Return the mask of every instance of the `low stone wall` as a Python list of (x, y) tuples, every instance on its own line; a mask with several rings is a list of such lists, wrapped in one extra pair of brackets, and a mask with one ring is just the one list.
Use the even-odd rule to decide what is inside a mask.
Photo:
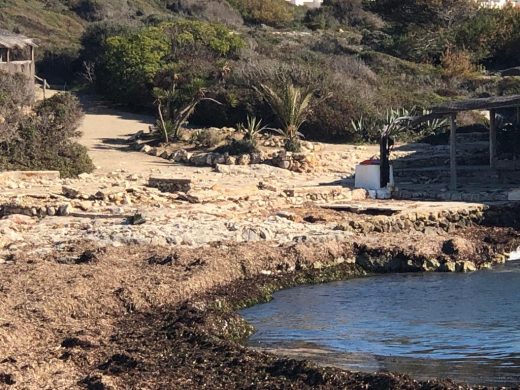
[(28, 205), (24, 206), (19, 204), (14, 203), (8, 204), (0, 205), (0, 217), (17, 214), (29, 216), (34, 217), (57, 216), (65, 216), (70, 214), (71, 208), (70, 204), (64, 204), (54, 203), (47, 205), (32, 206)]
[(441, 192), (437, 190), (432, 190), (430, 191), (426, 190), (416, 191), (403, 189), (392, 192), (392, 196), (394, 199), (409, 200), (425, 200), (448, 201), (478, 202), (491, 201), (508, 201), (508, 193), (503, 191), (489, 191), (473, 192), (451, 191), (447, 191)]
[(363, 200), (367, 199), (368, 195), (367, 191), (363, 189), (351, 189), (339, 186), (321, 186), (317, 187), (309, 187), (289, 188), (282, 191), (283, 196), (287, 199), (288, 203), (295, 205), (301, 205), (307, 202), (311, 202), (319, 204), (341, 201)]
[(367, 217), (362, 220), (353, 220), (347, 223), (337, 224), (336, 230), (349, 231), (366, 234), (374, 232), (379, 233), (393, 233), (413, 231), (424, 233), (434, 233), (437, 231), (452, 232), (464, 229), (471, 226), (489, 226), (508, 227), (516, 229), (520, 229), (520, 203), (501, 203), (503, 204), (485, 205), (474, 205), (454, 210), (406, 212), (401, 213), (391, 216), (381, 216)]
[(141, 151), (150, 155), (163, 158), (178, 163), (194, 166), (201, 166), (215, 167), (218, 165), (241, 165), (266, 164), (289, 170), (295, 172), (309, 172), (314, 170), (320, 164), (312, 151), (308, 151), (300, 153), (287, 152), (284, 150), (269, 153), (265, 152), (258, 152), (237, 156), (233, 156), (226, 153), (205, 152), (191, 153), (184, 149), (181, 149), (174, 152), (169, 152), (165, 149), (161, 148), (152, 147), (148, 145), (140, 146)]

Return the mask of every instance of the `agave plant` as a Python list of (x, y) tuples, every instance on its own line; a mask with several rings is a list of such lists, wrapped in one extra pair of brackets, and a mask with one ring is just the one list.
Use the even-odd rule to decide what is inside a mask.
[(248, 114), (246, 124), (240, 123), (236, 126), (239, 132), (243, 133), (245, 141), (250, 143), (255, 146), (256, 146), (258, 135), (269, 128), (266, 126), (262, 126), (262, 120), (255, 117), (250, 117)]
[[(435, 134), (443, 130), (448, 127), (449, 121), (447, 118), (434, 118), (426, 121), (421, 125), (422, 131), (427, 134)], [(422, 116), (426, 116), (432, 113), (431, 110), (423, 109), (421, 113)]]
[(286, 144), (286, 149), (290, 151), (298, 151), (300, 147), (299, 139), (303, 136), (299, 130), (313, 112), (313, 108), (324, 100), (330, 97), (330, 94), (319, 99), (315, 99), (315, 91), (309, 88), (296, 87), (291, 83), (285, 83), (280, 89), (276, 90), (264, 84), (260, 84), (260, 91), (263, 96), (281, 123), (282, 127), (278, 132), (285, 138)]

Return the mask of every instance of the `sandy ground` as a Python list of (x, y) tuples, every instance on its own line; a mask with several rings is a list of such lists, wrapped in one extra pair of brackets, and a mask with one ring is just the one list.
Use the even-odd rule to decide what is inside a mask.
[[(236, 178), (231, 179), (214, 174), (212, 168), (204, 167), (192, 167), (184, 165), (175, 164), (169, 161), (130, 149), (128, 139), (132, 135), (141, 130), (147, 132), (149, 127), (154, 121), (153, 117), (145, 115), (133, 114), (107, 108), (98, 102), (88, 97), (82, 97), (81, 100), (86, 114), (80, 129), (83, 134), (79, 142), (89, 148), (89, 154), (97, 168), (96, 174), (105, 174), (120, 169), (130, 173), (159, 175), (167, 177), (184, 178), (213, 181), (217, 178), (218, 184), (225, 187), (234, 188), (251, 184), (258, 184), (257, 175), (253, 178), (243, 178), (238, 184)], [(332, 182), (344, 178), (350, 174), (332, 166), (319, 172), (303, 175), (286, 172), (282, 180), (288, 184), (296, 186), (306, 186)], [(323, 154), (346, 154), (355, 160), (361, 161), (377, 153), (377, 146), (365, 146), (339, 145), (325, 144)]]
[(164, 160), (135, 151), (128, 150), (126, 140), (133, 134), (141, 130), (148, 131), (148, 127), (153, 123), (153, 118), (145, 115), (132, 114), (106, 108), (97, 104), (88, 98), (83, 98), (82, 101), (86, 114), (80, 129), (83, 134), (79, 141), (89, 149), (89, 153), (99, 173), (107, 173), (119, 169), (123, 169), (138, 173), (146, 172), (155, 169), (167, 170), (171, 168)]

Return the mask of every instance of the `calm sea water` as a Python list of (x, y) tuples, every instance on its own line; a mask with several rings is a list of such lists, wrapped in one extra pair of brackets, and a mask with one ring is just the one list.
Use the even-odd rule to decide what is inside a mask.
[(242, 315), (256, 327), (257, 331), (250, 340), (251, 345), (277, 350), (282, 353), (314, 359), (321, 363), (359, 371), (395, 371), (407, 373), (416, 378), (448, 377), (473, 384), (513, 385), (520, 383), (520, 261), (510, 261), (506, 265), (490, 270), (467, 274), (392, 274), (315, 286), (300, 287), (276, 293), (272, 302), (243, 310)]

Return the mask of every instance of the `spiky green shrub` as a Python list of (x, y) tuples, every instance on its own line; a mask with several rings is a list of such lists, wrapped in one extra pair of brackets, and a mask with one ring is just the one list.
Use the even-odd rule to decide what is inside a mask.
[(303, 135), (299, 131), (302, 126), (313, 112), (313, 108), (329, 96), (317, 98), (315, 96), (316, 91), (310, 88), (298, 87), (291, 83), (287, 82), (277, 89), (275, 89), (263, 84), (260, 85), (259, 90), (280, 122), (282, 126), (279, 132), (285, 139), (285, 146), (286, 150), (296, 152), (300, 150), (300, 139)]
[(269, 128), (262, 125), (262, 120), (255, 117), (248, 116), (247, 117), (246, 125), (240, 123), (236, 126), (238, 131), (243, 134), (243, 139), (251, 144), (256, 147), (258, 140), (258, 136), (263, 132)]

